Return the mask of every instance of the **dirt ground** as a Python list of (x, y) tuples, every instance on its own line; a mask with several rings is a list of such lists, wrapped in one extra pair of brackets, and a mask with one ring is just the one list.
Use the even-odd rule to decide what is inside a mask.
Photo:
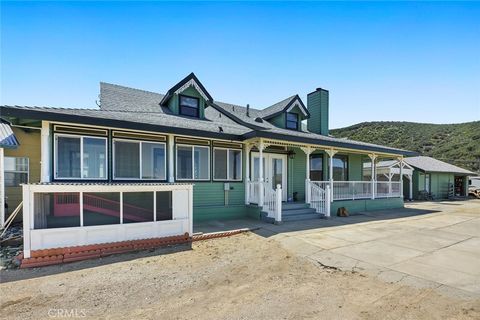
[(295, 256), (279, 245), (277, 241), (251, 233), (247, 233), (231, 237), (194, 243), (192, 247), (180, 246), (148, 252), (113, 256), (102, 259), (28, 270), (4, 270), (1, 274), (1, 319), (41, 319), (73, 317), (92, 319), (263, 319), (431, 319), (480, 319), (480, 300), (455, 298), (442, 295), (433, 289), (419, 289), (394, 283), (389, 283), (357, 272), (341, 271)]

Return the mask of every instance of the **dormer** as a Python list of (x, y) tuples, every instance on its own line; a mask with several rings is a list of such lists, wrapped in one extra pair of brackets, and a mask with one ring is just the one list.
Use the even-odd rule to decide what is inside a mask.
[(194, 118), (205, 119), (205, 109), (209, 103), (213, 103), (213, 99), (206, 89), (198, 79), (193, 72), (170, 89), (167, 92), (159, 104), (164, 107), (168, 107), (173, 114)]
[(268, 121), (272, 124), (278, 127), (298, 131), (302, 130), (302, 121), (309, 118), (310, 115), (307, 109), (298, 95), (294, 95), (275, 104), (263, 110), (262, 111), (262, 118)]

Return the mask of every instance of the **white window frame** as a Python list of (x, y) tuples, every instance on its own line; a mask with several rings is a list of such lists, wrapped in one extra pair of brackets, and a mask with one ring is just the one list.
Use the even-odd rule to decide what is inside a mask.
[[(157, 181), (165, 181), (167, 178), (167, 147), (165, 142), (148, 141), (142, 140), (131, 139), (114, 138), (112, 141), (112, 155), (113, 153), (112, 162), (113, 180), (136, 180)], [(140, 145), (139, 150), (139, 178), (128, 178), (116, 177), (115, 166), (115, 142), (117, 141), (134, 143), (138, 143)], [(143, 146), (144, 143), (151, 144), (160, 144), (164, 146), (164, 177), (159, 179), (155, 178), (142, 178), (143, 168), (142, 156)]]
[[(54, 174), (55, 180), (96, 180), (101, 181), (108, 180), (109, 173), (108, 162), (109, 157), (108, 150), (108, 137), (102, 137), (87, 135), (80, 135), (59, 133), (55, 133), (54, 136)], [(58, 137), (62, 137), (79, 138), (80, 140), (80, 177), (58, 177), (58, 173), (57, 169), (58, 165)], [(105, 178), (83, 178), (83, 157), (84, 159), (83, 148), (84, 143), (83, 140), (84, 138), (92, 138), (105, 140)]]
[[(211, 147), (209, 146), (200, 145), (182, 144), (176, 144), (175, 147), (175, 179), (179, 181), (210, 181), (211, 175), (210, 177), (211, 171)], [(178, 147), (191, 147), (192, 159), (192, 178), (178, 178)], [(194, 149), (195, 147), (200, 148), (207, 148), (208, 150), (208, 178), (204, 179), (199, 179), (194, 177), (195, 166), (194, 159), (195, 161), (194, 154)]]
[[(213, 150), (213, 159), (212, 157), (213, 165), (213, 181), (231, 181), (236, 182), (243, 181), (243, 153), (242, 149), (231, 148), (219, 147), (214, 147)], [(216, 149), (222, 150), (226, 150), (227, 152), (227, 168), (226, 166), (227, 172), (227, 178), (225, 179), (216, 179), (215, 176), (215, 150), (218, 150)], [(235, 151), (240, 151), (240, 161), (241, 159), (240, 168), (240, 178), (238, 179), (234, 179), (230, 177), (229, 176), (229, 162), (230, 158), (229, 153), (230, 150)]]
[[(15, 170), (6, 170), (4, 166), (4, 173), (18, 173), (22, 174), (26, 173), (27, 175), (27, 183), (29, 183), (29, 168), (30, 170), (29, 161), (29, 157), (25, 157), (9, 156), (5, 156), (4, 159), (4, 163), (7, 158), (19, 159), (17, 158), (25, 159), (27, 160), (26, 165), (27, 163), (27, 167), (26, 171), (18, 170), (17, 171), (15, 167)], [(19, 186), (5, 186), (8, 187), (21, 187)]]

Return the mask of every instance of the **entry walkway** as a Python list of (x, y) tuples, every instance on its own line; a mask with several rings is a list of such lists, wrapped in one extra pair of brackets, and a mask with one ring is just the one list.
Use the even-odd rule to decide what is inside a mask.
[(194, 232), (211, 232), (244, 228), (251, 228), (256, 234), (276, 240), (288, 250), (324, 266), (344, 270), (370, 274), (390, 282), (399, 282), (419, 287), (430, 287), (446, 291), (451, 294), (465, 296), (480, 296), (480, 200), (453, 202), (426, 202), (406, 204), (406, 208), (363, 213), (346, 218), (317, 219), (285, 223), (281, 225), (273, 225), (254, 220), (235, 220), (224, 222), (212, 222), (194, 225)]

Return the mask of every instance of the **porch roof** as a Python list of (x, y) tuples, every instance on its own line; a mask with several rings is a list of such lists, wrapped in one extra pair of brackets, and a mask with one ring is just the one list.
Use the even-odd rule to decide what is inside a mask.
[(427, 172), (433, 172), (452, 173), (464, 175), (476, 175), (475, 173), (465, 169), (450, 164), (430, 157), (424, 156), (419, 156), (417, 157), (413, 157), (405, 158), (404, 161), (414, 167)]
[(10, 123), (0, 118), (0, 148), (4, 148), (13, 149), (17, 148), (20, 144), (18, 140), (12, 130), (10, 126)]

